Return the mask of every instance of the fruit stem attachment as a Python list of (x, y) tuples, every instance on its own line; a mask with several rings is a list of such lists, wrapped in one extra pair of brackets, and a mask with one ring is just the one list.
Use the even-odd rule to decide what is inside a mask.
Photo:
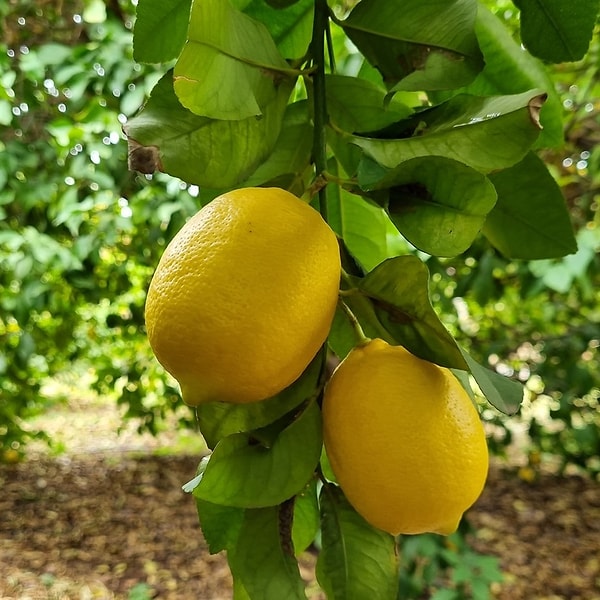
[(356, 337), (357, 341), (357, 345), (362, 345), (372, 340), (365, 333), (358, 319), (351, 309), (341, 297), (338, 302), (341, 308), (350, 322)]
[[(315, 0), (314, 7), (314, 15), (311, 45), (311, 55), (314, 68), (313, 81), (313, 159), (315, 167), (315, 179), (320, 178), (327, 170), (327, 157), (326, 126), (328, 122), (325, 82), (325, 39), (327, 35), (329, 24), (329, 9), (326, 0)], [(326, 186), (321, 186), (318, 193), (319, 199), (319, 210), (325, 221), (327, 220)]]

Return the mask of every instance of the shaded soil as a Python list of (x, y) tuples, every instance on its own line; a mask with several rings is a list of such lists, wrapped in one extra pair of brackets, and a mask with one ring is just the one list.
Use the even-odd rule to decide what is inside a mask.
[[(201, 537), (192, 498), (181, 491), (181, 485), (193, 476), (198, 458), (187, 456), (135, 456), (125, 453), (54, 459), (43, 457), (16, 465), (0, 465), (0, 599), (140, 599), (152, 597), (168, 599), (223, 600), (231, 598), (231, 579), (223, 555), (209, 556)], [(469, 517), (478, 530), (472, 544), (479, 551), (499, 557), (506, 581), (493, 589), (493, 596), (505, 600), (600, 600), (600, 484), (577, 476), (541, 475), (533, 484), (520, 480), (513, 471), (493, 467), (486, 490)], [(308, 558), (301, 571), (307, 581), (313, 580), (312, 564)]]

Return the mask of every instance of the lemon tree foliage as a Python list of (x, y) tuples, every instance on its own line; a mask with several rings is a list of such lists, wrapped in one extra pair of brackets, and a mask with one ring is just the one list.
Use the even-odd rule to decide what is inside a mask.
[[(395, 598), (398, 587), (396, 538), (378, 528), (388, 508), (364, 509), (356, 497), (389, 499), (386, 482), (375, 475), (385, 469), (385, 447), (368, 468), (370, 456), (346, 460), (353, 452), (338, 452), (331, 464), (322, 446), (321, 427), (329, 431), (329, 453), (338, 443), (333, 432), (353, 433), (342, 408), (320, 413), (336, 378), (347, 378), (345, 396), (356, 395), (360, 423), (373, 424), (380, 399), (364, 390), (368, 375), (353, 384), (344, 367), (367, 338), (381, 338), (375, 344), (402, 346), (454, 382), (437, 388), (442, 397), (459, 388), (463, 406), (473, 407), (449, 369), (468, 387), (471, 378), (490, 403), (506, 415), (517, 411), (523, 396), (522, 385), (477, 361), (449, 331), (432, 305), (430, 272), (443, 259), (456, 260), (483, 240), (507, 259), (553, 259), (577, 253), (577, 242), (561, 190), (538, 153), (562, 145), (563, 121), (560, 102), (543, 61), (574, 60), (586, 52), (598, 9), (593, 1), (564, 17), (560, 5), (550, 0), (522, 9), (521, 36), (525, 51), (503, 23), (478, 0), (433, 1), (219, 0), (196, 2), (140, 0), (134, 32), (134, 55), (137, 61), (162, 64), (164, 73), (137, 114), (125, 123), (130, 168), (146, 174), (164, 172), (200, 187), (201, 214), (236, 189), (238, 204), (251, 203), (261, 188), (274, 188), (272, 211), (275, 216), (286, 189), (314, 206), (338, 236), (342, 261), (340, 300), (322, 351), (303, 363), (304, 375), (270, 398), (195, 401), (199, 427), (212, 451), (184, 489), (195, 496), (202, 527), (211, 551), (227, 550), (237, 599), (304, 598), (305, 594), (295, 558), (318, 536), (321, 551), (317, 568), (318, 580), (329, 598)], [(213, 282), (217, 291), (231, 289), (248, 315), (258, 311), (269, 327), (271, 307), (254, 303), (252, 282), (231, 288), (226, 277), (238, 278), (234, 263), (213, 274), (193, 271), (178, 239), (172, 243), (190, 277), (177, 281), (200, 304), (207, 294), (197, 282)], [(451, 515), (442, 508), (439, 525), (417, 525), (418, 530), (451, 532), (472, 497)], [(358, 466), (375, 480), (346, 497), (343, 490), (356, 482)], [(452, 441), (436, 440), (442, 445), (429, 459), (441, 461)], [(229, 234), (216, 228), (206, 238), (218, 246)], [(312, 252), (311, 240), (301, 234), (289, 242)], [(162, 317), (159, 309), (146, 315), (150, 332)], [(362, 433), (357, 440), (345, 439), (342, 445), (361, 453)], [(275, 253), (260, 260), (275, 265), (290, 260)], [(480, 443), (475, 451), (465, 453), (465, 462), (481, 460)], [(456, 462), (449, 462), (445, 472), (469, 473)], [(384, 388), (396, 368), (392, 365), (377, 385)], [(175, 342), (169, 350), (176, 363), (182, 356)], [(408, 521), (421, 520), (417, 500)], [(197, 379), (198, 386), (209, 385), (209, 372)], [(332, 360), (343, 363), (329, 380)], [(309, 311), (312, 295), (300, 293)], [(218, 301), (209, 301), (210, 311), (218, 313)], [(270, 352), (277, 353), (277, 332)], [(399, 531), (414, 533), (409, 524)]]
[(0, 7), (0, 27), (3, 33), (0, 49), (0, 456), (23, 456), (26, 441), (36, 436), (52, 442), (32, 421), (60, 397), (45, 387), (48, 381), (76, 384), (85, 373), (85, 386), (119, 403), (124, 415), (138, 419), (140, 428), (156, 433), (162, 418), (182, 403), (177, 389), (149, 354), (143, 328), (146, 287), (166, 238), (170, 238), (195, 210), (195, 201), (179, 182), (162, 177), (147, 182), (126, 171), (127, 150), (121, 129), (123, 119), (135, 113), (162, 73), (151, 67), (142, 69), (132, 61), (133, 12), (93, 3), (94, 9), (77, 13), (78, 3), (63, 5), (25, 1), (16, 5), (5, 3)]

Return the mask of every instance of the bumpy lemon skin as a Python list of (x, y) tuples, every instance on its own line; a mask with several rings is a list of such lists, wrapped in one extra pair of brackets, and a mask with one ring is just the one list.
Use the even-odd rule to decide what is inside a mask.
[(482, 492), (488, 472), (488, 452), (484, 430), (477, 411), (468, 395), (449, 370), (417, 358), (400, 346), (391, 346), (378, 338), (352, 350), (335, 371), (325, 389), (323, 405), (323, 432), (326, 451), (334, 474), (350, 503), (372, 525), (394, 535), (431, 532), (446, 535), (455, 531), (465, 510), (473, 504)]
[(229, 192), (214, 199), (189, 220), (168, 245), (160, 260), (148, 290), (145, 312), (148, 339), (158, 360), (179, 382), (184, 400), (191, 405), (212, 401), (243, 403), (259, 401), (276, 394), (296, 380), (316, 354), (328, 336), (337, 303), (341, 267), (337, 237), (316, 210), (289, 192), (276, 188), (245, 188)]

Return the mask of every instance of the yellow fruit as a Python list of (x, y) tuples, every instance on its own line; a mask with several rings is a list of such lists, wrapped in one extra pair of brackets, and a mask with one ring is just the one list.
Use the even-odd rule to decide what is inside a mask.
[(169, 244), (159, 262), (148, 291), (145, 313), (149, 341), (158, 360), (179, 382), (184, 400), (191, 405), (212, 401), (243, 403), (258, 401), (276, 394), (297, 379), (316, 354), (328, 336), (337, 302), (341, 266), (336, 236), (316, 210), (290, 193), (279, 188), (245, 188), (226, 193), (213, 200), (188, 221)]
[(483, 490), (488, 468), (488, 453), (484, 431), (477, 411), (468, 395), (450, 371), (416, 357), (400, 346), (391, 346), (378, 338), (353, 349), (335, 371), (325, 389), (323, 405), (324, 443), (333, 472), (351, 504), (372, 525), (394, 535), (430, 532), (448, 535), (456, 530), (463, 512), (473, 504)]

